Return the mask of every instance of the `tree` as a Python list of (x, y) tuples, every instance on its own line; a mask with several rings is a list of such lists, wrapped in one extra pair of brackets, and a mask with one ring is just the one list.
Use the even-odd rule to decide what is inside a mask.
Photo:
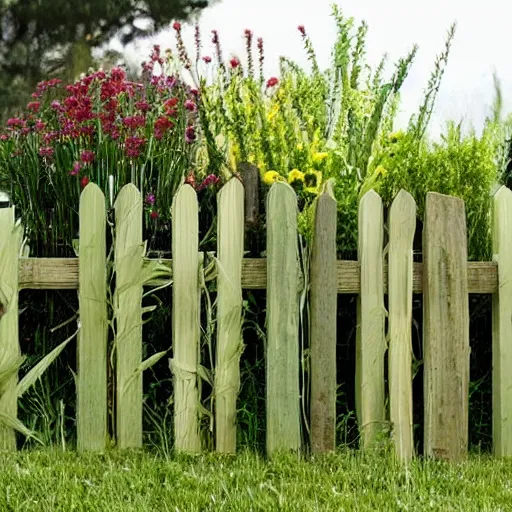
[(100, 47), (116, 36), (124, 44), (161, 28), (172, 19), (182, 20), (190, 17), (209, 5), (213, 0), (82, 0), (74, 2), (69, 0), (1, 0), (0, 23), (0, 108), (7, 108), (18, 105), (29, 97), (34, 85), (43, 78), (57, 76), (72, 79), (79, 72), (85, 71), (93, 63), (92, 50)]

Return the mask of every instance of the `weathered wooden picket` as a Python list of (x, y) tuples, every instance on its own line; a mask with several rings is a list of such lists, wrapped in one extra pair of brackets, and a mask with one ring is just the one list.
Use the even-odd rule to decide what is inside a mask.
[[(299, 371), (299, 298), (306, 282), (310, 293), (311, 449), (318, 453), (335, 449), (336, 349), (336, 294), (358, 294), (358, 322), (356, 354), (356, 406), (362, 448), (374, 446), (390, 428), (398, 457), (406, 462), (413, 457), (411, 324), (413, 293), (424, 294), (424, 428), (425, 455), (458, 461), (467, 454), (468, 442), (469, 331), (468, 293), (493, 294), (493, 448), (497, 456), (512, 456), (512, 192), (502, 187), (494, 197), (493, 240), (494, 261), (467, 263), (467, 237), (463, 201), (431, 192), (426, 197), (423, 239), (423, 263), (413, 263), (413, 244), (416, 222), (416, 204), (406, 191), (400, 192), (389, 210), (389, 243), (383, 248), (384, 221), (382, 200), (374, 190), (367, 193), (360, 202), (358, 261), (336, 261), (336, 203), (329, 182), (317, 201), (309, 276), (302, 275), (298, 248), (296, 195), (291, 187), (281, 181), (273, 185), (267, 197), (267, 259), (244, 259), (244, 187), (235, 177), (219, 192), (216, 265), (217, 293), (217, 341), (214, 377), (216, 448), (229, 454), (236, 450), (236, 416), (242, 346), (242, 289), (267, 289), (266, 411), (268, 452), (302, 448)], [(149, 260), (144, 257), (141, 193), (131, 184), (121, 190), (115, 203), (115, 274), (114, 315), (116, 330), (116, 444), (121, 448), (142, 446), (142, 293), (155, 265), (165, 268), (172, 278), (173, 320), (171, 370), (173, 374), (175, 449), (187, 452), (200, 452), (198, 383), (201, 287), (203, 258), (198, 249), (198, 204), (195, 190), (189, 185), (182, 186), (173, 202), (172, 260)], [(107, 295), (105, 198), (96, 184), (86, 186), (80, 201), (80, 235), (79, 258), (61, 259), (24, 258), (20, 256), (21, 228), (14, 221), (14, 208), (0, 210), (0, 361), (3, 368), (15, 367), (19, 356), (17, 300), (20, 289), (78, 289), (79, 307), (77, 431), (79, 450), (102, 450), (107, 445)], [(0, 398), (0, 418), (16, 418), (16, 370)], [(15, 449), (14, 422), (4, 420), (0, 429), (0, 448)], [(388, 349), (389, 380), (385, 381), (385, 356)]]

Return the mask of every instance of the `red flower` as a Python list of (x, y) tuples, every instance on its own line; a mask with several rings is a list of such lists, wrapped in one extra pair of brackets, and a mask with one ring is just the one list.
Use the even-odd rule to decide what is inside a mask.
[(82, 189), (86, 187), (89, 183), (90, 181), (89, 177), (85, 176), (80, 180), (80, 184), (82, 188)]
[(125, 142), (125, 152), (129, 158), (136, 158), (140, 156), (141, 150), (145, 143), (145, 139), (137, 136), (133, 136), (127, 138)]
[(207, 64), (211, 63), (212, 59), (210, 56), (205, 56), (201, 59)]
[(159, 217), (159, 213), (158, 212), (153, 210), (152, 212), (151, 210), (150, 217), (155, 220), (156, 219)]
[(190, 144), (194, 142), (196, 140), (196, 136), (195, 129), (193, 126), (187, 126), (185, 134), (186, 142)]
[(163, 137), (164, 133), (174, 127), (174, 123), (168, 118), (164, 116), (160, 116), (155, 122), (154, 127), (154, 134), (156, 139), (159, 140)]
[(93, 151), (89, 150), (83, 150), (80, 156), (80, 160), (84, 163), (92, 163), (95, 159), (95, 154)]
[(43, 131), (46, 127), (46, 123), (44, 123), (41, 119), (37, 119), (35, 125), (35, 126), (36, 131)]
[(279, 82), (278, 78), (274, 77), (272, 77), (268, 79), (267, 84), (267, 88), (275, 87)]
[(233, 57), (230, 61), (230, 64), (233, 69), (235, 69), (239, 67), (240, 66), (240, 62), (238, 58), (237, 57)]
[(32, 101), (34, 102), (29, 102), (27, 105), (27, 109), (30, 111), (37, 113), (40, 109), (41, 103), (37, 101)]
[(181, 23), (180, 23), (176, 21), (176, 22), (173, 23), (173, 29), (178, 32), (182, 31), (181, 30)]
[(43, 157), (48, 158), (52, 157), (54, 154), (54, 149), (50, 146), (44, 146), (39, 149), (39, 155)]
[(136, 129), (136, 128), (145, 126), (145, 120), (144, 116), (140, 115), (136, 115), (132, 116), (129, 116), (124, 118), (122, 122), (127, 127), (132, 129)]
[(213, 44), (217, 44), (219, 43), (219, 39), (218, 32), (217, 30), (212, 30), (212, 42)]
[(142, 100), (135, 103), (135, 107), (143, 112), (145, 112), (149, 111), (151, 107), (150, 106), (145, 100)]
[(122, 82), (124, 81), (126, 77), (126, 73), (125, 72), (122, 68), (118, 67), (114, 67), (111, 71), (111, 78), (113, 82)]
[(306, 35), (306, 31), (304, 25), (300, 25), (297, 27), (302, 36), (305, 37)]
[(252, 38), (253, 34), (253, 32), (249, 29), (245, 29), (244, 33), (245, 37), (249, 39)]
[(164, 107), (169, 115), (172, 111), (172, 115), (175, 115), (176, 111), (175, 113), (174, 107), (176, 107), (178, 103), (178, 98), (174, 97), (169, 99), (164, 102)]

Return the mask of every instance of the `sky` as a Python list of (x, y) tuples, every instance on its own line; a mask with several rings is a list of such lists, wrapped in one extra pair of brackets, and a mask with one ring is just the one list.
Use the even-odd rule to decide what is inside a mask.
[[(466, 128), (473, 126), (479, 131), (494, 99), (493, 72), (497, 73), (502, 86), (505, 113), (512, 111), (512, 53), (507, 35), (510, 21), (506, 0), (345, 0), (338, 5), (346, 16), (355, 18), (356, 23), (366, 19), (369, 26), (367, 41), (367, 61), (374, 68), (385, 52), (389, 55), (388, 77), (392, 72), (392, 64), (407, 54), (415, 43), (420, 47), (409, 75), (402, 89), (402, 101), (397, 125), (404, 126), (419, 106), (437, 54), (443, 50), (447, 32), (453, 22), (457, 23), (456, 34), (430, 126), (430, 134), (436, 139), (448, 120), (462, 121)], [(213, 28), (219, 31), (225, 59), (232, 54), (243, 58), (245, 54), (244, 29), (250, 28), (256, 37), (263, 37), (265, 44), (265, 72), (268, 77), (278, 74), (279, 56), (284, 55), (304, 66), (308, 65), (297, 25), (304, 25), (313, 42), (321, 69), (329, 66), (331, 51), (335, 36), (335, 25), (331, 13), (332, 0), (223, 0), (204, 10), (199, 19), (205, 54), (214, 55), (209, 36)], [(147, 57), (153, 44), (160, 44), (163, 48), (174, 47), (173, 30), (169, 29), (131, 45), (128, 50), (130, 62), (140, 62)], [(184, 25), (183, 34), (189, 48), (193, 51), (193, 27)]]

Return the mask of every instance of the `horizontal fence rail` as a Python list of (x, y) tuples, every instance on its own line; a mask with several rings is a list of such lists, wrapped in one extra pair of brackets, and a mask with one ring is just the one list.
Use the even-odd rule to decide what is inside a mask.
[[(19, 289), (28, 289), (71, 290), (78, 289), (79, 275), (79, 258), (21, 258), (19, 265)], [(470, 294), (495, 294), (498, 290), (498, 267), (497, 262), (467, 262), (468, 290)], [(247, 290), (266, 289), (267, 285), (267, 260), (263, 258), (243, 258), (242, 263), (242, 288)], [(346, 260), (337, 260), (337, 277), (338, 283), (337, 290), (339, 294), (358, 294), (360, 290), (360, 269), (358, 261)], [(413, 293), (418, 294), (423, 293), (423, 263), (413, 263)], [(146, 258), (144, 262), (147, 267), (154, 261), (158, 261), (172, 270), (172, 259), (160, 259), (156, 260)], [(384, 293), (387, 293), (388, 281), (388, 265), (384, 264), (383, 272), (384, 286)]]

